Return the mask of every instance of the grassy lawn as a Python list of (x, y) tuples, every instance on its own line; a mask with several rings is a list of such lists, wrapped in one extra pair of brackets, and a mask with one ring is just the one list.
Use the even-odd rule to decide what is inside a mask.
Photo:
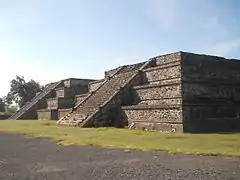
[(4, 120), (0, 122), (0, 131), (3, 132), (20, 133), (32, 137), (50, 137), (53, 141), (63, 145), (90, 145), (106, 147), (129, 148), (147, 150), (153, 150), (166, 151), (172, 153), (197, 154), (232, 156), (240, 156), (240, 133), (236, 134), (181, 134), (171, 133), (149, 132), (134, 130), (110, 128), (100, 128), (96, 129), (92, 128), (78, 128), (63, 126), (57, 126), (54, 121), (25, 121), (21, 120), (16, 121)]

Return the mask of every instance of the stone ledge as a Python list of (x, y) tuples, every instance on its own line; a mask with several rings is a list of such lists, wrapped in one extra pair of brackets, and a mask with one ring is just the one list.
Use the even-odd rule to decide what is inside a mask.
[[(193, 57), (192, 58), (191, 60), (187, 59), (187, 62), (185, 58), (181, 60), (185, 61), (184, 62), (183, 66), (184, 65), (189, 65), (190, 62), (191, 64), (195, 65), (195, 63), (201, 61), (199, 60), (205, 59), (205, 61), (212, 65), (212, 64), (216, 67), (215, 65), (218, 64), (216, 65), (222, 66), (223, 64), (225, 67), (227, 63), (227, 65), (231, 66), (232, 62), (233, 63), (239, 64), (239, 60), (238, 59), (226, 58), (219, 56), (214, 55), (200, 54), (188, 52), (181, 51), (181, 54), (186, 56), (191, 57), (189, 58)], [(224, 64), (225, 62), (226, 64)], [(233, 67), (235, 67), (234, 65)], [(195, 60), (192, 60), (193, 59)]]
[(140, 100), (139, 105), (156, 105), (171, 104), (182, 104), (182, 97), (174, 97), (172, 98), (167, 98), (151, 99), (141, 99), (141, 102)]
[(224, 85), (239, 86), (240, 88), (240, 80), (239, 82), (235, 81), (233, 82), (221, 79), (216, 79), (218, 78), (214, 79), (215, 78), (211, 79), (210, 78), (208, 79), (199, 79), (193, 78), (195, 79), (191, 78), (184, 78), (184, 74), (183, 76), (183, 80), (182, 78), (183, 84), (187, 83), (188, 84), (203, 84), (218, 85)]
[(139, 89), (145, 89), (158, 87), (171, 86), (177, 85), (181, 84), (181, 80), (177, 80), (174, 82), (169, 82), (165, 84), (149, 84), (137, 86), (135, 86), (132, 88), (136, 90)]
[(162, 100), (175, 99), (182, 99), (182, 97), (181, 96), (177, 96), (175, 97), (171, 97), (157, 98), (145, 99), (141, 101), (145, 101), (158, 100)]
[(99, 80), (94, 81), (88, 83), (90, 84), (94, 84), (98, 83), (103, 82), (106, 80), (104, 79), (101, 79)]
[(181, 77), (177, 77), (175, 78), (163, 79), (151, 81), (148, 81), (149, 85), (166, 85), (170, 84), (174, 82), (174, 83), (177, 82), (181, 82)]
[(82, 94), (78, 94), (77, 93), (76, 98), (80, 97), (84, 97), (89, 95), (91, 93), (86, 93)]
[(230, 105), (239, 106), (240, 108), (240, 100), (233, 100), (235, 99), (228, 97), (230, 98), (221, 98), (223, 99), (217, 98), (212, 98), (204, 97), (206, 98), (199, 96), (190, 96), (186, 95), (181, 98), (183, 98), (183, 102), (184, 106), (186, 103), (186, 105), (191, 104), (196, 104), (196, 105), (200, 104), (217, 105), (223, 105), (232, 106)]
[(169, 67), (181, 66), (181, 62), (179, 61), (172, 61), (174, 62), (170, 62), (155, 66), (156, 67), (150, 67), (142, 70), (143, 72), (156, 71), (157, 70), (171, 68)]
[(45, 100), (48, 101), (54, 100), (65, 99), (71, 99), (72, 100), (76, 98), (72, 97), (71, 98), (69, 97), (52, 97), (54, 98), (49, 98)]
[(240, 124), (240, 118), (234, 117), (230, 118), (232, 117), (224, 117), (226, 118), (222, 117), (220, 118), (205, 118), (206, 121), (239, 121)]
[(141, 121), (139, 120), (135, 120), (130, 122), (139, 123), (148, 123), (161, 124), (165, 123), (170, 124), (183, 124), (183, 122), (181, 121), (160, 121), (162, 122), (156, 121), (143, 121), (145, 120)]
[[(210, 104), (208, 103), (195, 103), (197, 104), (193, 103), (184, 102), (184, 99), (183, 102), (182, 106), (184, 107), (193, 106), (198, 107), (198, 106), (202, 107), (206, 106), (204, 107), (210, 107), (214, 106), (219, 107), (236, 107), (234, 108), (239, 107), (235, 105), (237, 104), (232, 103), (234, 104), (229, 104), (215, 103)], [(239, 106), (240, 109), (240, 104), (238, 104)]]
[(66, 87), (62, 86), (64, 87), (60, 87), (53, 89), (56, 91), (64, 89), (71, 89), (68, 87)]
[(49, 112), (57, 109), (39, 109), (35, 111), (40, 112)]
[(59, 109), (57, 110), (63, 112), (66, 111), (72, 111), (73, 108), (67, 108), (65, 109)]
[(181, 105), (179, 104), (166, 104), (162, 105), (142, 105), (126, 106), (122, 106), (121, 109), (126, 110), (138, 110), (153, 109), (180, 109), (181, 107)]

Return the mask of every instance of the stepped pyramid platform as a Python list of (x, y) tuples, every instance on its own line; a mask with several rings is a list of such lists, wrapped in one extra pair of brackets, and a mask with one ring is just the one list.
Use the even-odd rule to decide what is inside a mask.
[(115, 69), (105, 72), (105, 76), (102, 80), (80, 79), (68, 79), (50, 84), (40, 93), (10, 118), (13, 119), (48, 119), (57, 120), (57, 124), (84, 127), (100, 127), (104, 126), (125, 127), (132, 129), (155, 130), (174, 132), (189, 132), (193, 133), (208, 132), (223, 132), (240, 131), (240, 60), (228, 59), (220, 57), (196, 54), (184, 52), (177, 52), (151, 58), (147, 61), (131, 65), (121, 66)]

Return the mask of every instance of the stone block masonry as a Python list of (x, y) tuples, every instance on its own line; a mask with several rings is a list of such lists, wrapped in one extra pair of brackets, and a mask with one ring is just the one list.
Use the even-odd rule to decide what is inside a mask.
[(183, 113), (184, 124), (185, 131), (196, 132), (240, 131), (240, 96), (240, 60), (232, 60), (214, 56), (200, 55), (189, 53), (182, 53), (182, 75)]
[(240, 61), (221, 57), (202, 55), (184, 52), (178, 52), (167, 54), (154, 57), (145, 62), (129, 65), (121, 66), (105, 72), (103, 79), (98, 80), (78, 79), (73, 78), (62, 80), (56, 83), (52, 83), (29, 104), (14, 116), (14, 117), (48, 119), (59, 119), (57, 123), (85, 127), (97, 127), (104, 126), (127, 127), (131, 129), (154, 130), (173, 132), (203, 133), (204, 132), (240, 132)]
[(236, 60), (229, 60), (224, 58), (183, 52), (170, 54), (156, 57), (156, 66), (144, 69), (143, 84), (132, 88), (133, 92), (132, 104), (128, 106), (122, 107), (123, 115), (127, 120), (129, 128), (151, 129), (155, 130), (181, 132), (221, 132), (240, 131), (240, 61)]

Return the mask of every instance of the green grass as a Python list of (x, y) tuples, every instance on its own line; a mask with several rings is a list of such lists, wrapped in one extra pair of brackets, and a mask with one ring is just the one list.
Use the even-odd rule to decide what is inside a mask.
[(17, 133), (24, 134), (31, 137), (48, 137), (59, 144), (64, 145), (91, 145), (105, 147), (125, 148), (147, 150), (151, 150), (166, 151), (170, 153), (198, 154), (207, 155), (240, 156), (240, 133), (234, 134), (182, 134), (172, 133), (150, 132), (135, 130), (108, 128), (100, 128), (96, 129), (92, 128), (77, 128), (65, 126), (57, 126), (54, 121), (27, 121), (22, 120), (14, 121), (10, 120), (0, 121), (0, 131), (5, 132)]
[(12, 115), (14, 113), (8, 112), (0, 112), (0, 115)]

